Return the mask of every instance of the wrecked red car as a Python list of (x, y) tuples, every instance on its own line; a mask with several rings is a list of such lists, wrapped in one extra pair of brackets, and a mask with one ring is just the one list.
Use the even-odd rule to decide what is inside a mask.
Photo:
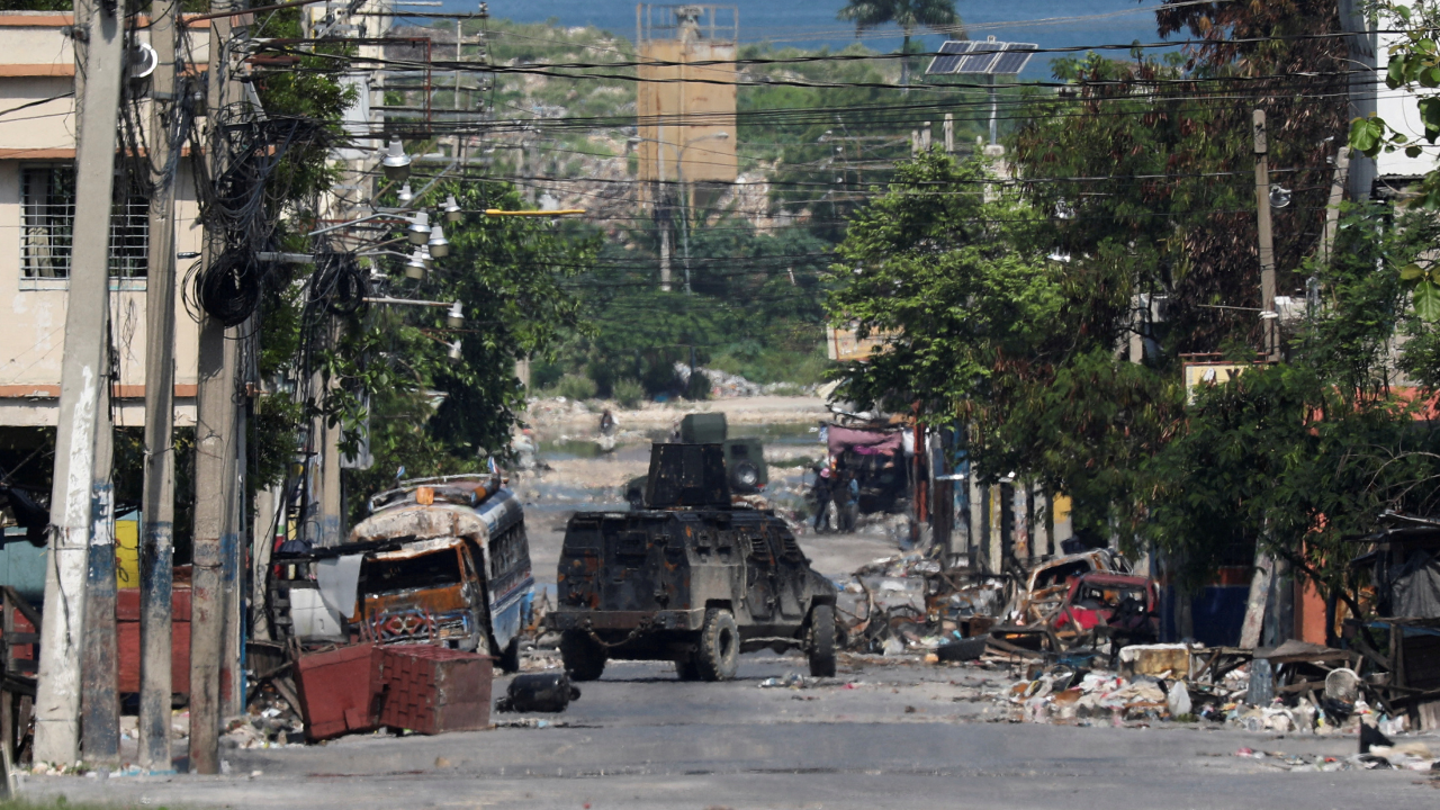
[(1142, 643), (1158, 639), (1159, 627), (1158, 593), (1154, 581), (1144, 577), (1110, 573), (1092, 572), (1073, 578), (1062, 606), (1051, 625), (1060, 637), (1090, 634), (1121, 639), (1126, 643)]

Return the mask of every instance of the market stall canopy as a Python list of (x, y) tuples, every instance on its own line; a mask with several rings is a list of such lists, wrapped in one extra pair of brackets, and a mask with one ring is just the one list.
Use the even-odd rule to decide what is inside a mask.
[(827, 441), (829, 453), (836, 457), (848, 449), (863, 455), (889, 455), (900, 453), (903, 448), (902, 432), (898, 430), (869, 430), (843, 427), (830, 425), (827, 432)]

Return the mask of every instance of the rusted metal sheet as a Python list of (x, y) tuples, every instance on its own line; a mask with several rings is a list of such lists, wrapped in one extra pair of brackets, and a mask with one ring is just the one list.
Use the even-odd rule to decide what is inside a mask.
[(375, 644), (364, 643), (299, 655), (295, 665), (296, 683), (307, 740), (315, 741), (331, 738), (347, 733), (372, 730), (379, 726), (379, 697), (382, 690), (381, 657)]
[[(134, 693), (140, 691), (141, 631), (140, 589), (119, 589), (116, 609), (119, 665), (119, 690), (123, 693)], [(173, 693), (188, 695), (190, 676), (191, 595), (189, 587), (181, 586), (172, 590), (171, 631), (171, 688)]]

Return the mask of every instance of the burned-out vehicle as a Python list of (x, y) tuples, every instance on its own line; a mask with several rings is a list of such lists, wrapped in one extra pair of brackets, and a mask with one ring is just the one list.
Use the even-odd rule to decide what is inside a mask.
[(717, 681), (734, 677), (740, 653), (765, 649), (804, 649), (812, 675), (831, 676), (835, 673), (835, 585), (813, 570), (784, 521), (768, 512), (733, 505), (720, 444), (655, 444), (652, 451), (644, 509), (634, 512), (579, 512), (568, 522), (557, 573), (557, 606), (547, 617), (548, 627), (561, 632), (561, 651), (565, 666), (575, 680), (598, 679), (609, 659), (672, 660), (681, 679)]
[(370, 498), (371, 516), (354, 527), (344, 545), (275, 554), (275, 624), (298, 641), (347, 641), (370, 639), (382, 644), (429, 644), (495, 655), (504, 671), (518, 671), (520, 635), (529, 619), (534, 587), (522, 509), (518, 498), (492, 476), (416, 480)]
[(1046, 624), (1058, 613), (1075, 578), (1094, 572), (1131, 573), (1131, 565), (1124, 557), (1107, 549), (1093, 549), (1045, 561), (1032, 568), (1017, 599), (1015, 620), (1024, 624)]
[(1121, 645), (1150, 643), (1158, 640), (1160, 623), (1158, 594), (1155, 582), (1148, 577), (1098, 572), (1092, 572), (1070, 578), (1070, 586), (1060, 611), (1051, 622), (1057, 636), (1064, 640), (1108, 638)]

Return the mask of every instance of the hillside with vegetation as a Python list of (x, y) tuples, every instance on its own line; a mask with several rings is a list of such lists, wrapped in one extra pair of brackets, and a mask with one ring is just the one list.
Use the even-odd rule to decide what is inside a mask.
[[(594, 262), (567, 283), (583, 299), (586, 318), (555, 355), (533, 363), (532, 388), (576, 396), (604, 396), (631, 401), (661, 395), (703, 395), (705, 384), (684, 385), (675, 366), (696, 364), (795, 391), (822, 381), (830, 367), (823, 346), (823, 301), (830, 286), (834, 246), (844, 237), (846, 219), (890, 179), (895, 161), (910, 157), (912, 131), (931, 123), (938, 144), (945, 111), (955, 110), (956, 141), (966, 153), (985, 124), (975, 117), (982, 91), (919, 85), (904, 94), (893, 86), (900, 78), (899, 63), (856, 44), (838, 52), (783, 48), (761, 43), (741, 46), (735, 143), (740, 173), (738, 183), (698, 188), (690, 222), (671, 225), (675, 292), (660, 291), (659, 231), (650, 207), (639, 198), (632, 138), (636, 133), (635, 46), (625, 37), (589, 28), (490, 20), (485, 24), (489, 60), (501, 68), (483, 96), (494, 122), (484, 139), (491, 177), (511, 179), (533, 205), (587, 209), (585, 218), (557, 221), (555, 228), (572, 237), (602, 236), (602, 246)], [(685, 253), (688, 248), (692, 295), (684, 294)]]

